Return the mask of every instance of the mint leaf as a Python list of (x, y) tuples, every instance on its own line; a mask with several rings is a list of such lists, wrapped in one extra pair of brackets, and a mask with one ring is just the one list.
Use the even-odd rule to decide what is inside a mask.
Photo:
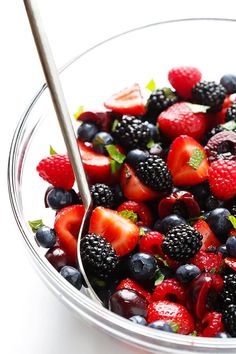
[(165, 278), (165, 277), (162, 273), (158, 272), (157, 271), (157, 276), (155, 280), (155, 286), (156, 286), (162, 283)]
[(210, 107), (208, 106), (196, 104), (189, 103), (185, 103), (191, 110), (194, 113), (206, 113), (207, 111)]
[(57, 154), (57, 153), (51, 145), (50, 146), (50, 155), (54, 155)]
[(228, 219), (231, 223), (234, 229), (236, 230), (236, 217), (232, 215), (228, 216)]
[(204, 153), (201, 149), (197, 148), (196, 147), (193, 151), (192, 155), (189, 160), (188, 163), (194, 170), (197, 170), (200, 165), (204, 159), (205, 158), (205, 154)]
[(77, 121), (78, 120), (80, 116), (84, 111), (84, 106), (82, 105), (80, 105), (76, 113), (75, 112), (74, 117)]
[(120, 214), (124, 217), (130, 220), (135, 223), (138, 221), (138, 215), (131, 210), (124, 210), (118, 213)]
[(193, 336), (195, 336), (196, 338), (197, 334), (197, 331), (195, 329), (193, 332), (188, 335)]
[(150, 91), (154, 91), (156, 88), (156, 84), (154, 80), (152, 79), (151, 79), (146, 86), (146, 90), (147, 89)]
[(163, 89), (162, 87), (162, 91), (163, 91), (166, 98), (171, 98), (169, 99), (174, 98), (172, 99), (177, 98), (177, 95), (171, 90), (172, 89), (168, 87), (164, 87)]
[(179, 324), (172, 321), (168, 321), (167, 323), (169, 324), (172, 329), (174, 333), (177, 333), (179, 329), (180, 325), (179, 327)]
[(210, 271), (210, 273), (215, 274), (217, 270), (216, 267), (213, 267)]
[(155, 258), (163, 263), (163, 265), (167, 266), (168, 268), (169, 266), (169, 265), (167, 261), (163, 259), (160, 255), (155, 255)]
[(116, 118), (116, 121), (115, 119), (112, 125), (111, 131), (114, 132), (115, 132), (117, 126), (119, 122)]
[(199, 216), (190, 218), (189, 220), (188, 218), (188, 221), (191, 225), (195, 223), (196, 221), (201, 220), (206, 220), (207, 219), (206, 216), (202, 215)]
[(149, 141), (146, 146), (147, 146), (148, 149), (150, 149), (156, 145), (156, 144), (152, 138), (150, 141), (149, 139)]
[(236, 129), (236, 121), (232, 120), (226, 123), (221, 125), (223, 128), (229, 131), (231, 131), (235, 129)]
[(121, 168), (122, 164), (121, 164), (116, 161), (111, 159), (110, 162), (110, 169), (112, 174), (114, 174)]
[(34, 233), (38, 230), (37, 229), (43, 226), (44, 226), (44, 224), (42, 220), (43, 219), (37, 219), (39, 220), (28, 221), (28, 223)]
[(141, 237), (145, 235), (145, 232), (143, 228), (141, 227), (140, 226), (139, 233), (140, 238)]
[(126, 157), (124, 154), (120, 153), (118, 149), (117, 149), (115, 145), (106, 145), (105, 147), (109, 154), (111, 158), (120, 164), (122, 164), (124, 161)]

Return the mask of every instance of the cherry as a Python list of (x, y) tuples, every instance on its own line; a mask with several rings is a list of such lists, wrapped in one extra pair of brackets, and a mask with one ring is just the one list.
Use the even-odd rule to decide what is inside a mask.
[(68, 260), (65, 252), (60, 247), (56, 246), (52, 247), (54, 248), (49, 249), (45, 256), (46, 258), (52, 265), (55, 269), (59, 270), (66, 265), (68, 265)]
[(110, 298), (109, 303), (109, 309), (113, 312), (123, 317), (128, 318), (133, 317), (131, 316), (139, 315), (143, 317), (146, 317), (147, 313), (147, 309), (148, 303), (144, 297), (136, 292), (132, 290), (131, 290), (124, 289), (116, 291)]

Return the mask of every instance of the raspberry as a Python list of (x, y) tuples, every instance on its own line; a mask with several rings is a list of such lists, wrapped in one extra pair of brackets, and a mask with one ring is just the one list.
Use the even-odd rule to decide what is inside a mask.
[(161, 246), (163, 241), (163, 235), (160, 233), (156, 231), (151, 231), (149, 232), (148, 232), (141, 238), (140, 243), (140, 252), (142, 252), (147, 253), (151, 255), (155, 255), (164, 256)]
[(209, 180), (210, 187), (212, 192), (215, 197), (220, 199), (225, 200), (233, 198), (236, 194), (236, 161), (232, 160), (217, 160), (212, 163), (208, 170)]
[(200, 71), (197, 68), (185, 66), (181, 66), (183, 67), (176, 67), (170, 70), (168, 74), (168, 77), (169, 81), (176, 91), (180, 96), (186, 99), (190, 99), (192, 96), (192, 89), (201, 79), (202, 75)]
[(204, 337), (214, 337), (219, 333), (224, 331), (224, 326), (222, 322), (222, 314), (217, 312), (208, 312), (204, 317), (201, 324), (203, 327), (201, 334)]
[(191, 261), (194, 265), (195, 265), (202, 271), (213, 273), (217, 273), (220, 271), (222, 264), (222, 253), (214, 254), (216, 253), (208, 252), (202, 250), (198, 252)]
[(68, 190), (71, 189), (75, 181), (73, 171), (71, 166), (70, 161), (67, 155), (55, 154), (41, 160), (37, 166), (37, 170), (39, 174), (43, 179), (57, 188), (60, 188)]
[(152, 295), (152, 300), (155, 301), (163, 300), (167, 300), (178, 303), (183, 304), (185, 303), (186, 293), (184, 286), (178, 281), (175, 279), (164, 279), (162, 283), (156, 286)]

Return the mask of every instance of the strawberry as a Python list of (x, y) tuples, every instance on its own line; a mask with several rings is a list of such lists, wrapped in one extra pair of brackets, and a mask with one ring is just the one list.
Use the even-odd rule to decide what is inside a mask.
[[(170, 139), (172, 140), (181, 135), (185, 134), (197, 140), (201, 140), (203, 137), (206, 130), (206, 120), (205, 113), (201, 112), (202, 108), (195, 108), (198, 107), (202, 107), (197, 105), (193, 105), (187, 102), (177, 102), (167, 109), (160, 114), (157, 119), (157, 123), (162, 133)], [(197, 111), (197, 113), (194, 112)]]
[(178, 95), (182, 97), (182, 98), (189, 99), (192, 97), (192, 89), (201, 79), (202, 75), (200, 71), (197, 68), (193, 67), (183, 66), (179, 66), (181, 67), (175, 67), (170, 70), (168, 74), (168, 79), (170, 83), (176, 91)]
[(184, 287), (180, 282), (173, 278), (169, 279), (164, 279), (161, 283), (156, 286), (152, 295), (152, 300), (153, 302), (161, 300), (167, 300), (178, 303), (183, 304), (185, 303), (186, 293), (186, 291)]
[(112, 120), (112, 118), (110, 112), (104, 112), (90, 111), (86, 111), (82, 113), (81, 113), (77, 119), (79, 121), (87, 122), (91, 122), (97, 124), (101, 129), (101, 131), (105, 131), (109, 132), (111, 126)]
[(46, 158), (42, 159), (39, 163), (36, 168), (39, 174), (43, 179), (57, 188), (60, 188), (68, 190), (71, 189), (75, 181), (73, 172), (70, 161), (67, 155), (54, 154)]
[(138, 226), (128, 219), (119, 214), (118, 212), (113, 210), (101, 207), (97, 207), (93, 210), (90, 221), (89, 232), (92, 232), (105, 238), (112, 246), (116, 252), (118, 256), (123, 256), (129, 253), (134, 249), (137, 244), (139, 240), (139, 230)]
[(226, 257), (224, 260), (224, 262), (225, 264), (236, 272), (236, 258)]
[(121, 171), (120, 180), (121, 187), (124, 195), (127, 199), (132, 200), (136, 202), (142, 202), (149, 201), (157, 199), (157, 197), (161, 195), (161, 194), (151, 189), (143, 184), (136, 175), (134, 171), (128, 164), (124, 164)]
[(129, 201), (125, 201), (118, 207), (117, 211), (119, 212), (127, 210), (132, 211), (135, 213), (137, 213), (140, 220), (136, 223), (140, 226), (141, 225), (143, 225), (148, 227), (152, 227), (153, 223), (153, 217), (151, 212), (149, 208), (146, 204), (139, 202)]
[(164, 301), (160, 301), (154, 302), (149, 305), (147, 309), (148, 314), (147, 317), (147, 322), (150, 323), (159, 320), (170, 321), (178, 325), (177, 333), (182, 334), (191, 334), (194, 330), (194, 321), (192, 317), (187, 310), (183, 305), (171, 302), (166, 300)]
[(160, 233), (156, 231), (149, 231), (151, 232), (147, 232), (145, 235), (141, 237), (140, 242), (140, 252), (149, 253), (147, 254), (154, 255), (152, 256), (158, 255), (163, 258), (165, 257), (165, 256), (162, 250), (162, 244), (164, 236)]
[(203, 237), (202, 241), (202, 245), (201, 250), (205, 250), (210, 246), (212, 246), (219, 247), (221, 244), (217, 237), (215, 236), (213, 232), (210, 228), (206, 221), (200, 219), (196, 221), (193, 226)]
[(167, 165), (171, 173), (173, 180), (174, 185), (178, 186), (189, 185), (195, 185), (200, 183), (207, 179), (208, 168), (209, 166), (207, 161), (206, 154), (204, 149), (197, 141), (190, 137), (185, 135), (182, 135), (175, 139), (170, 148), (167, 159)]
[(87, 175), (88, 179), (91, 184), (100, 183), (110, 184), (116, 181), (119, 172), (113, 174), (111, 171), (111, 166), (110, 162), (111, 160), (108, 156), (95, 152), (92, 148), (91, 144), (80, 142), (82, 141), (77, 141), (80, 151), (85, 171)]
[(201, 250), (192, 258), (191, 263), (195, 265), (202, 271), (213, 273), (217, 273), (221, 270), (222, 264), (222, 253), (220, 253), (220, 252), (216, 254), (211, 252), (206, 252), (202, 250)]
[(233, 198), (236, 194), (236, 160), (225, 160), (217, 160), (212, 163), (209, 168), (209, 182), (212, 193), (215, 197), (219, 199), (226, 200)]
[(143, 98), (141, 94), (140, 86), (137, 84), (133, 84), (132, 86), (128, 87), (117, 93), (116, 93), (107, 99), (104, 104), (105, 107), (112, 110), (112, 111), (123, 114), (134, 115), (143, 115), (145, 112), (145, 107)]
[(84, 214), (84, 205), (73, 205), (64, 208), (59, 211), (56, 216), (54, 224), (54, 228), (59, 240), (59, 245), (65, 252), (68, 258), (72, 264), (77, 264), (77, 239), (81, 224)]
[(222, 314), (217, 312), (210, 312), (206, 314), (205, 315), (201, 321), (200, 328), (202, 327), (201, 332), (201, 336), (206, 337), (214, 337), (219, 333), (224, 331), (224, 325), (222, 322)]
[(123, 280), (117, 285), (116, 291), (124, 289), (127, 289), (132, 290), (143, 296), (147, 301), (149, 303), (151, 303), (152, 300), (151, 295), (149, 292), (142, 288), (139, 284), (132, 280), (128, 278)]

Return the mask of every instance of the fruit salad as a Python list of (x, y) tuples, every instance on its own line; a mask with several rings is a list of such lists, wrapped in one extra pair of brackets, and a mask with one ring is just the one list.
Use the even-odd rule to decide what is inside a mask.
[[(93, 204), (88, 233), (81, 240), (81, 257), (87, 275), (95, 292), (109, 310), (140, 326), (147, 326), (153, 329), (186, 335), (223, 338), (236, 337), (236, 97), (236, 76), (229, 74), (223, 76), (219, 82), (207, 81), (198, 68), (183, 66), (172, 68), (167, 74), (170, 87), (157, 87), (153, 79), (143, 88), (136, 83), (106, 98), (103, 111), (80, 110), (75, 116), (77, 127), (77, 140), (90, 188)], [(84, 286), (77, 260), (77, 239), (84, 213), (84, 208), (79, 192), (74, 186), (75, 179), (69, 158), (66, 153), (57, 153), (52, 147), (49, 156), (44, 157), (37, 163), (37, 172), (45, 182), (45, 207), (50, 209), (55, 216), (53, 225), (45, 225), (41, 219), (29, 222), (38, 245), (46, 249), (45, 257), (67, 281), (79, 290)]]

